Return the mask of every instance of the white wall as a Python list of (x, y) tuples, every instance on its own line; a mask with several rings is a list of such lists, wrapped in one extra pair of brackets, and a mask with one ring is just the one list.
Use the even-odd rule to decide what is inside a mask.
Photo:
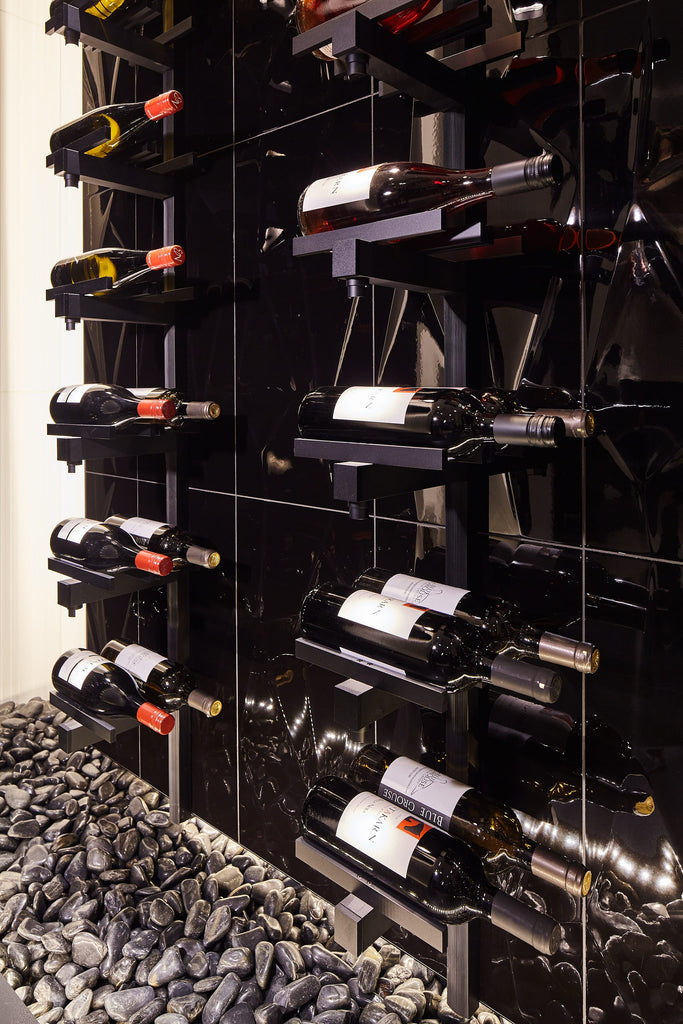
[(81, 113), (81, 59), (79, 46), (65, 47), (62, 37), (44, 35), (49, 0), (0, 0), (0, 701), (48, 693), (53, 660), (67, 647), (85, 643), (85, 616), (83, 610), (72, 620), (56, 602), (56, 575), (46, 569), (51, 528), (67, 514), (83, 514), (83, 468), (72, 475), (56, 459), (56, 440), (45, 435), (49, 399), (58, 386), (83, 379), (82, 329), (67, 333), (44, 297), (51, 267), (58, 258), (82, 251), (81, 189), (69, 189), (44, 166), (51, 130)]

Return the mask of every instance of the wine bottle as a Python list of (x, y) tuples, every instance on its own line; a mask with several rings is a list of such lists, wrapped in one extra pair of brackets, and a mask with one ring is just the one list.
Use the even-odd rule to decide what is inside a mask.
[(534, 666), (499, 655), (491, 657), (482, 649), (472, 628), (462, 621), (370, 592), (336, 583), (330, 586), (318, 586), (305, 597), (301, 611), (301, 626), (303, 635), (314, 641), (363, 658), (375, 664), (391, 666), (399, 671), (455, 689), (482, 680), (489, 681), (492, 685), (551, 703), (558, 699), (562, 681), (555, 672), (542, 666)]
[(518, 820), (511, 808), (462, 783), (409, 758), (396, 755), (387, 748), (369, 743), (357, 753), (349, 767), (348, 778), (361, 789), (375, 793), (436, 828), (462, 839), (475, 848), (485, 864), (497, 871), (511, 862), (578, 897), (586, 896), (591, 887), (591, 874), (584, 865), (572, 862), (534, 843), (525, 836)]
[[(294, 11), (298, 31), (302, 32), (328, 21), (341, 14), (361, 6), (364, 0), (297, 0)], [(392, 33), (399, 33), (420, 19), (437, 5), (438, 0), (420, 0), (409, 7), (381, 20), (380, 24)], [(321, 60), (334, 60), (331, 44), (327, 44), (312, 52)]]
[(175, 403), (177, 410), (177, 415), (183, 419), (204, 420), (210, 420), (217, 419), (221, 413), (221, 408), (218, 403), (211, 401), (189, 401), (181, 397), (175, 389), (157, 388), (129, 388), (130, 393), (139, 399), (152, 400), (170, 400)]
[(488, 719), (491, 723), (529, 735), (536, 741), (558, 752), (569, 767), (576, 772), (581, 772), (584, 758), (586, 771), (592, 777), (601, 779), (620, 787), (628, 775), (645, 775), (644, 769), (635, 756), (631, 744), (612, 727), (597, 715), (586, 716), (583, 731), (580, 719), (575, 721), (571, 715), (553, 708), (543, 708), (539, 705), (505, 694), (500, 694), (498, 699), (489, 699)]
[(105, 522), (108, 525), (121, 530), (131, 538), (138, 547), (175, 559), (179, 559), (198, 566), (209, 569), (216, 568), (220, 562), (220, 554), (212, 549), (196, 545), (188, 534), (176, 527), (168, 524), (139, 517), (126, 517), (114, 514), (108, 517)]
[(55, 689), (70, 700), (88, 710), (109, 716), (133, 716), (142, 724), (162, 735), (168, 735), (174, 727), (175, 721), (172, 715), (142, 698), (130, 676), (124, 671), (97, 654), (82, 648), (75, 648), (67, 651), (57, 659), (52, 672), (52, 681)]
[(151, 699), (160, 707), (173, 711), (187, 704), (210, 718), (217, 716), (222, 711), (222, 702), (194, 686), (193, 678), (184, 666), (142, 646), (121, 640), (111, 640), (102, 649), (101, 656), (131, 675), (142, 695)]
[(468, 388), (399, 388), (362, 387), (322, 387), (306, 395), (299, 406), (298, 420), (300, 434), (307, 437), (443, 446), (450, 447), (456, 456), (468, 457), (486, 446), (520, 445), (538, 447), (555, 447), (565, 434), (564, 425), (557, 417), (541, 413), (524, 413), (510, 392), (474, 391)]
[(647, 587), (611, 576), (601, 563), (588, 556), (585, 561), (585, 584), (581, 560), (575, 553), (555, 546), (508, 539), (497, 541), (490, 550), (489, 567), (495, 592), (518, 602), (528, 617), (537, 625), (555, 625), (569, 620), (574, 609), (580, 609), (584, 595), (587, 611), (594, 619), (641, 630), (645, 628), (649, 608), (664, 596), (660, 593), (651, 594)]
[(116, 386), (93, 383), (89, 384), (65, 386), (59, 389), (53, 396), (50, 403), (50, 415), (55, 423), (106, 424), (120, 426), (131, 423), (148, 421), (167, 423), (179, 415), (179, 404), (171, 397), (138, 398), (131, 390)]
[(544, 817), (548, 801), (568, 802), (582, 799), (582, 787), (585, 778), (585, 795), (587, 800), (615, 812), (623, 812), (646, 816), (654, 811), (654, 799), (650, 793), (620, 786), (587, 772), (584, 777), (580, 768), (573, 767), (563, 754), (540, 742), (530, 735), (490, 721), (481, 763), (487, 768), (487, 788), (514, 805), (530, 811), (537, 817)]
[(165, 554), (140, 549), (126, 532), (115, 526), (84, 518), (64, 519), (54, 528), (50, 541), (51, 550), (58, 557), (72, 561), (94, 570), (114, 571), (133, 567), (160, 576), (167, 576), (173, 569), (173, 560)]
[(305, 189), (298, 200), (298, 222), (303, 235), (307, 235), (396, 216), (444, 207), (456, 210), (496, 197), (543, 188), (560, 183), (563, 164), (558, 156), (543, 153), (529, 159), (477, 170), (458, 170), (402, 161), (381, 164), (317, 180)]
[(184, 107), (183, 96), (176, 90), (171, 90), (144, 102), (138, 102), (106, 105), (92, 110), (52, 132), (49, 145), (51, 153), (74, 144), (95, 132), (104, 130), (108, 136), (106, 140), (85, 151), (87, 155), (104, 158), (116, 150), (118, 156), (144, 137), (150, 124), (177, 113)]
[(307, 793), (302, 812), (303, 834), (355, 866), (359, 866), (412, 903), (446, 923), (463, 923), (476, 918), (489, 918), (494, 925), (521, 939), (543, 953), (551, 955), (558, 950), (561, 929), (552, 919), (497, 889), (487, 880), (481, 862), (468, 845), (456, 837), (448, 836), (373, 793), (361, 792), (348, 781), (327, 776)]
[(54, 265), (51, 272), (51, 282), (54, 287), (61, 287), (104, 278), (111, 278), (114, 289), (133, 283), (155, 271), (182, 265), (185, 260), (184, 250), (178, 244), (148, 251), (143, 250), (107, 249), (97, 250), (61, 260)]
[(370, 567), (355, 580), (354, 587), (366, 590), (463, 620), (482, 633), (483, 648), (495, 653), (535, 658), (585, 673), (595, 673), (599, 665), (599, 649), (593, 645), (536, 629), (525, 623), (521, 612), (515, 605), (501, 599), (484, 597), (467, 590), (442, 584), (405, 574), (398, 574), (376, 567)]

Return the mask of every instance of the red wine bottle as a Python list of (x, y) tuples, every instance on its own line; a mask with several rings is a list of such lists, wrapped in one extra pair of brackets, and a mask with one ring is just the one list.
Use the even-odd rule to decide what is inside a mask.
[(305, 189), (298, 200), (298, 220), (302, 234), (306, 235), (437, 208), (460, 209), (495, 197), (543, 188), (560, 183), (563, 164), (558, 156), (543, 153), (530, 159), (477, 170), (459, 170), (402, 161), (381, 164), (317, 180)]
[[(328, 21), (339, 15), (363, 5), (364, 0), (297, 0), (294, 11), (298, 31), (302, 32)], [(380, 24), (393, 33), (401, 32), (420, 19), (437, 5), (438, 0), (418, 0), (415, 3), (399, 12), (381, 20)], [(334, 60), (331, 45), (327, 44), (314, 51), (315, 56), (323, 60)]]
[(481, 861), (470, 847), (460, 839), (443, 833), (374, 794), (361, 792), (348, 781), (328, 776), (316, 784), (307, 794), (302, 813), (303, 834), (361, 871), (378, 880), (424, 911), (446, 923), (459, 924), (478, 918), (489, 918), (494, 925), (523, 940), (541, 952), (552, 955), (559, 948), (560, 928), (551, 918), (498, 890), (487, 880)]
[(536, 629), (524, 621), (522, 614), (515, 605), (499, 598), (487, 598), (469, 591), (404, 574), (398, 574), (376, 567), (370, 567), (356, 579), (354, 586), (462, 620), (481, 633), (483, 646), (492, 653), (535, 658), (585, 673), (595, 673), (599, 665), (599, 649), (593, 645)]
[(222, 702), (211, 695), (195, 687), (191, 674), (184, 666), (140, 645), (114, 639), (109, 641), (102, 650), (101, 655), (131, 675), (141, 693), (159, 706), (168, 710), (177, 710), (186, 705), (200, 711), (209, 718), (217, 716), (222, 711)]
[(540, 846), (526, 837), (516, 816), (509, 806), (410, 758), (397, 755), (385, 747), (369, 743), (356, 754), (348, 770), (349, 779), (361, 789), (377, 794), (438, 829), (464, 840), (477, 851), (483, 862), (494, 870), (501, 870), (511, 862), (578, 897), (586, 896), (591, 887), (591, 874), (584, 865), (571, 861)]
[(132, 395), (139, 399), (160, 401), (168, 399), (175, 403), (178, 416), (183, 419), (204, 420), (210, 420), (217, 419), (221, 413), (221, 408), (218, 403), (211, 401), (189, 401), (184, 398), (174, 389), (156, 387), (152, 388), (143, 388), (137, 387), (128, 389)]
[(175, 721), (172, 715), (142, 698), (129, 674), (93, 652), (80, 648), (68, 650), (57, 659), (52, 672), (52, 681), (55, 689), (74, 703), (92, 712), (109, 716), (134, 716), (142, 724), (162, 735), (168, 735), (174, 727)]
[(490, 656), (472, 629), (464, 622), (374, 593), (337, 584), (317, 587), (305, 597), (301, 611), (301, 628), (304, 636), (314, 641), (382, 666), (390, 666), (404, 673), (454, 689), (485, 679), (495, 686), (551, 703), (558, 699), (562, 680), (553, 670), (510, 659), (502, 655)]
[(61, 521), (54, 529), (50, 541), (51, 550), (58, 557), (78, 563), (89, 569), (109, 572), (130, 568), (135, 568), (160, 576), (167, 576), (173, 569), (173, 560), (166, 555), (140, 549), (127, 533), (114, 526), (83, 518), (72, 518)]
[(182, 265), (185, 260), (184, 250), (178, 244), (148, 251), (142, 250), (102, 249), (63, 259), (55, 264), (51, 272), (51, 282), (54, 287), (62, 287), (104, 278), (110, 278), (115, 288), (133, 283), (155, 271)]
[(380, 443), (417, 444), (449, 447), (456, 456), (467, 457), (488, 446), (519, 445), (537, 447), (554, 447), (566, 435), (562, 419), (543, 413), (525, 413), (515, 400), (514, 393), (500, 390), (477, 391), (467, 388), (415, 388), (361, 387), (321, 387), (305, 396), (301, 403), (298, 415), (299, 431), (302, 436), (338, 440), (376, 441)]
[(121, 530), (131, 538), (138, 547), (205, 568), (212, 569), (220, 564), (220, 554), (215, 550), (195, 544), (192, 537), (177, 527), (168, 524), (139, 517), (126, 517), (114, 514), (107, 518), (106, 524)]
[(179, 112), (183, 107), (183, 96), (176, 90), (172, 90), (144, 102), (138, 102), (106, 105), (90, 111), (52, 132), (49, 145), (51, 153), (70, 146), (94, 132), (104, 130), (107, 135), (106, 140), (85, 151), (88, 155), (103, 158), (115, 151), (121, 152), (143, 139), (150, 124)]
[(179, 416), (179, 404), (172, 397), (150, 398), (137, 398), (131, 390), (116, 386), (92, 383), (88, 384), (66, 386), (59, 389), (53, 396), (50, 403), (50, 415), (55, 423), (100, 424), (121, 426), (129, 423), (149, 421), (166, 423)]

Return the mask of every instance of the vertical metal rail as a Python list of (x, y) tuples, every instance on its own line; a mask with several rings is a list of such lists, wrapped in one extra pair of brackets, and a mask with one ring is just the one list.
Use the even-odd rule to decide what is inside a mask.
[[(477, 1008), (478, 967), (474, 953), (477, 944), (471, 941), (473, 926), (452, 924), (448, 929), (447, 964), (448, 1005), (465, 1020), (469, 1020)], [(446, 483), (446, 583), (466, 588), (468, 582), (468, 510), (470, 503), (470, 489), (467, 482)], [(460, 291), (446, 297), (444, 304), (444, 382), (446, 386), (467, 385), (467, 334), (465, 289), (461, 287)], [(455, 778), (466, 781), (470, 774), (470, 721), (474, 698), (470, 690), (450, 695), (446, 728), (446, 751), (448, 770)], [(445, 115), (444, 147), (447, 166), (466, 167), (465, 120), (464, 114), (455, 112)]]
[[(171, 659), (184, 662), (188, 655), (188, 590), (186, 578), (181, 578), (169, 584), (166, 590), (167, 612), (167, 653)], [(168, 739), (168, 789), (171, 821), (177, 822), (181, 820), (186, 802), (181, 791), (182, 765), (186, 760), (184, 747), (189, 739), (186, 714), (182, 710), (176, 713), (176, 724)], [(180, 453), (178, 444), (175, 450), (166, 454), (166, 520), (174, 525), (184, 519), (186, 495), (181, 492)], [(178, 387), (178, 376), (183, 374), (178, 333), (174, 324), (166, 332), (164, 339), (164, 385), (170, 388)], [(163, 200), (163, 243), (168, 246), (175, 242), (176, 197)], [(163, 122), (164, 142), (164, 159), (171, 159), (174, 154), (173, 126), (168, 118)], [(174, 24), (173, 0), (165, 0), (163, 18), (165, 32)], [(174, 89), (174, 70), (169, 70), (163, 74), (163, 91)]]

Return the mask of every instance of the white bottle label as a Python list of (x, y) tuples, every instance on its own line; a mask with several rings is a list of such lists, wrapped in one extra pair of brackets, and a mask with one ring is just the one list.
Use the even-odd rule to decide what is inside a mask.
[(428, 822), (437, 828), (447, 830), (453, 812), (460, 799), (471, 787), (463, 784), (406, 757), (400, 757), (393, 761), (384, 774), (378, 791), (380, 796), (396, 804), (404, 810)]
[(308, 186), (305, 193), (302, 208), (303, 212), (369, 199), (371, 182), (376, 170), (376, 166), (365, 168), (317, 180)]
[(337, 825), (336, 837), (402, 877), (406, 878), (411, 858), (419, 840), (432, 828), (374, 794), (360, 793), (351, 800), (344, 810)]
[(57, 403), (66, 403), (75, 404), (79, 403), (82, 397), (88, 393), (100, 390), (107, 390), (107, 386), (98, 384), (85, 384), (65, 388), (60, 393), (57, 399)]
[(160, 663), (166, 660), (163, 656), (139, 645), (130, 644), (116, 656), (114, 663), (144, 682), (148, 680), (150, 673)]
[(73, 543), (79, 543), (92, 527), (100, 524), (97, 521), (81, 518), (69, 520), (61, 527), (57, 536), (61, 539), (68, 540)]
[(107, 659), (87, 651), (80, 651), (65, 660), (58, 672), (58, 676), (72, 686), (80, 690), (92, 669), (98, 665), (105, 664)]
[(346, 389), (337, 400), (333, 414), (333, 419), (340, 419), (371, 423), (404, 424), (408, 407), (418, 389), (371, 387), (358, 386)]
[(382, 594), (404, 602), (415, 604), (427, 609), (450, 615), (454, 613), (460, 602), (470, 591), (417, 578), (406, 574), (396, 574), (389, 579), (381, 590)]
[(167, 524), (138, 517), (133, 517), (122, 522), (120, 527), (131, 536), (149, 540), (156, 531), (161, 528), (169, 528), (169, 524)]
[(353, 593), (345, 600), (338, 612), (339, 617), (373, 628), (393, 636), (407, 639), (417, 621), (425, 613), (423, 608), (416, 608), (376, 593), (361, 590)]

